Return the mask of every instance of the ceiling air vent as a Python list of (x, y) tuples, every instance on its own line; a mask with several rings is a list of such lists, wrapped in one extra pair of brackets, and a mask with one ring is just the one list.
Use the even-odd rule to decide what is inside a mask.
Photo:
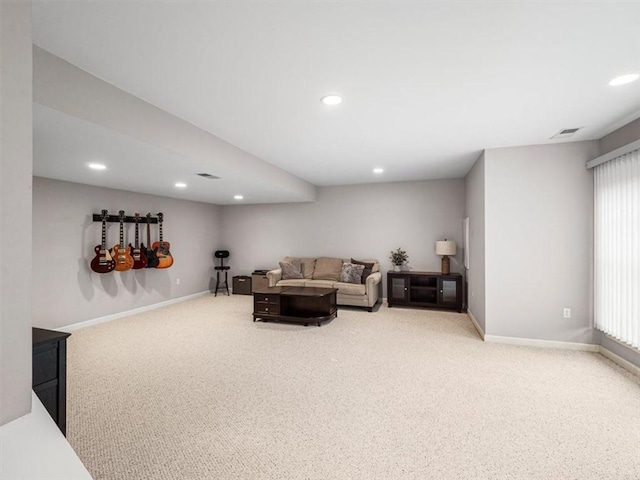
[(220, 177), (207, 173), (199, 173), (196, 175), (203, 177), (203, 178), (212, 179), (220, 179)]
[(579, 127), (577, 128), (572, 128), (564, 129), (558, 132), (558, 133), (551, 137), (551, 139), (556, 139), (567, 138), (572, 136), (583, 127)]

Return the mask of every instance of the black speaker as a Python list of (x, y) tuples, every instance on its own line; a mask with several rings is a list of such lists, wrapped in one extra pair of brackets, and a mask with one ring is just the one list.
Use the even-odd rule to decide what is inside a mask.
[(229, 251), (225, 250), (217, 250), (219, 251), (215, 251), (215, 257), (218, 258), (228, 258), (229, 256)]

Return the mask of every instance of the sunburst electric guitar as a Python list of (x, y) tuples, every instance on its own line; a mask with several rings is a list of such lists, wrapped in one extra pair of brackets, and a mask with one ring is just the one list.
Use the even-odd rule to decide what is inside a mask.
[(119, 243), (114, 246), (112, 250), (112, 255), (116, 264), (115, 269), (120, 272), (132, 269), (134, 264), (134, 260), (130, 253), (130, 248), (124, 244), (124, 231), (123, 226), (125, 213), (122, 209), (119, 213), (120, 227), (120, 232)]
[(134, 216), (135, 226), (135, 245), (128, 244), (131, 251), (131, 255), (134, 261), (132, 269), (137, 269), (146, 268), (148, 261), (146, 256), (146, 252), (143, 251), (139, 243), (139, 227), (140, 215), (136, 212)]
[(159, 234), (159, 242), (154, 242), (152, 247), (158, 259), (159, 263), (156, 268), (162, 269), (171, 267), (174, 261), (172, 256), (169, 250), (171, 243), (163, 241), (163, 214), (158, 212)]
[(152, 248), (150, 231), (151, 217), (151, 213), (147, 213), (146, 217), (147, 225), (147, 247), (145, 247), (144, 242), (141, 246), (141, 250), (145, 255), (147, 259), (147, 264), (146, 268), (156, 268), (159, 263), (156, 253)]
[(108, 273), (114, 270), (115, 266), (115, 262), (106, 246), (106, 222), (108, 215), (108, 211), (103, 209), (101, 213), (102, 227), (102, 235), (101, 244), (96, 246), (94, 249), (96, 256), (91, 260), (90, 266), (93, 271), (97, 273)]

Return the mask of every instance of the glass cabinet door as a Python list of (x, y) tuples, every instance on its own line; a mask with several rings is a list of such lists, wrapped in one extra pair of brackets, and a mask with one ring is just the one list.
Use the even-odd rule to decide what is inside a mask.
[(457, 301), (457, 281), (453, 279), (446, 279), (441, 279), (440, 292), (440, 303), (445, 304), (456, 305)]
[(405, 275), (401, 277), (393, 277), (391, 280), (391, 290), (390, 294), (392, 299), (397, 302), (404, 302), (408, 301), (408, 279)]

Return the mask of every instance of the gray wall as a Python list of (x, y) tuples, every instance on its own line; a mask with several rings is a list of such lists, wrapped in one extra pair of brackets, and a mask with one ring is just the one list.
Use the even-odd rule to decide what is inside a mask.
[[(486, 334), (547, 340), (590, 343), (594, 342), (591, 316), (593, 184), (592, 172), (585, 168), (585, 162), (598, 154), (598, 144), (595, 140), (554, 145), (493, 149), (485, 150), (486, 300)], [(572, 319), (563, 319), (563, 307), (572, 308)]]
[[(33, 228), (34, 234), (33, 253), (33, 325), (45, 328), (56, 328), (208, 290), (213, 272), (212, 252), (220, 245), (220, 207), (206, 204), (95, 187), (35, 177), (33, 185)], [(92, 222), (91, 215), (104, 208), (114, 215), (122, 208), (127, 215), (164, 212), (164, 240), (170, 242), (175, 264), (169, 269), (145, 269), (99, 274), (90, 271), (89, 263), (95, 254), (93, 249), (101, 240), (101, 222)], [(108, 245), (112, 246), (119, 241), (119, 223), (111, 223), (108, 230)], [(126, 224), (125, 242), (134, 242), (134, 224)], [(152, 235), (157, 241), (157, 228), (152, 226)], [(146, 245), (146, 227), (140, 232)]]
[(603, 137), (599, 140), (599, 155), (603, 155), (632, 142), (636, 141), (640, 139), (640, 119), (637, 119)]
[(485, 315), (485, 160), (483, 152), (465, 178), (465, 217), (469, 217), (469, 235), (470, 267), (467, 272), (468, 292), (468, 309), (486, 334)]
[(32, 77), (31, 2), (27, 0), (19, 2), (0, 2), (0, 224), (0, 426), (29, 412), (31, 408), (31, 188), (32, 154)]
[[(306, 256), (329, 256), (379, 259), (383, 273), (392, 266), (388, 258), (391, 250), (401, 247), (409, 254), (409, 266), (414, 270), (440, 271), (440, 257), (435, 255), (435, 241), (442, 238), (454, 239), (460, 244), (462, 237), (462, 221), (464, 209), (464, 179), (441, 180), (326, 187), (318, 188), (317, 202), (311, 203), (267, 205), (223, 206), (222, 227), (224, 231), (224, 244), (231, 252), (230, 264), (235, 274), (247, 274), (256, 268), (274, 268), (285, 255)], [(452, 260), (452, 270), (460, 272), (461, 267)]]

